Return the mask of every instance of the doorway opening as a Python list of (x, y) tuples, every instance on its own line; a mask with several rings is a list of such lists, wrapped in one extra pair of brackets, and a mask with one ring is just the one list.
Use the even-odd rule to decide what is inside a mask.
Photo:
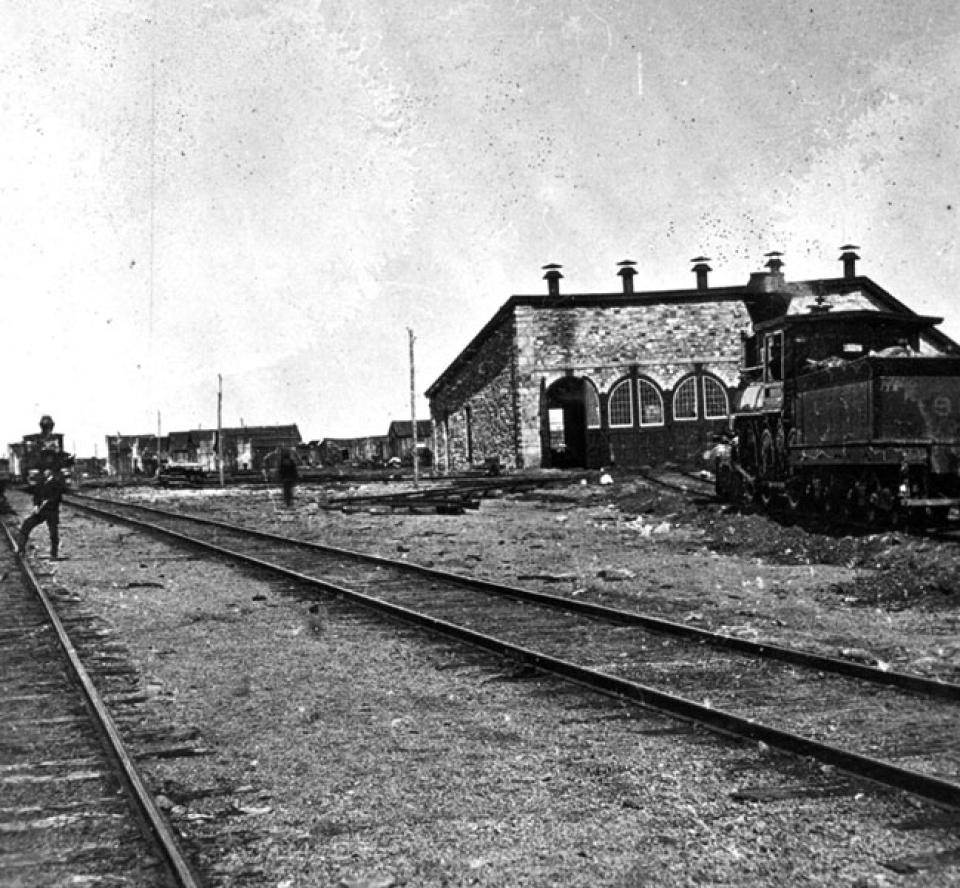
[(587, 446), (586, 387), (588, 383), (583, 378), (569, 376), (556, 381), (546, 391), (543, 421), (544, 426), (542, 462), (545, 467), (558, 468), (587, 468)]

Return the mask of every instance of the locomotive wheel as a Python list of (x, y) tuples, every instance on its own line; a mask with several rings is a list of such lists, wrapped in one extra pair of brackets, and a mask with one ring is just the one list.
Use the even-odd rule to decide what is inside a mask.
[(805, 483), (802, 478), (799, 477), (788, 480), (784, 495), (787, 506), (790, 512), (795, 513), (799, 512), (805, 505), (806, 498), (805, 487)]
[(902, 531), (908, 526), (908, 513), (903, 507), (896, 503), (894, 503), (887, 516), (889, 526), (891, 530), (898, 531)]
[(743, 492), (743, 480), (741, 475), (737, 472), (731, 470), (728, 485), (728, 498), (730, 502), (738, 505), (742, 502)]
[(853, 501), (851, 495), (853, 491), (847, 484), (840, 480), (833, 480), (824, 492), (823, 511), (832, 522), (843, 524), (850, 521), (854, 512)]
[(878, 506), (878, 494), (875, 492), (867, 495), (864, 511), (864, 517), (868, 526), (872, 528), (879, 528), (883, 526), (887, 517), (887, 513)]
[(715, 474), (715, 492), (718, 498), (726, 500), (733, 500), (733, 473), (729, 465), (722, 465), (717, 467)]
[(731, 471), (730, 486), (730, 501), (739, 506), (747, 505), (753, 502), (755, 495), (755, 486), (753, 482), (737, 471)]
[(851, 487), (841, 492), (839, 504), (839, 516), (842, 523), (847, 524), (856, 520), (857, 514), (857, 500), (855, 488)]

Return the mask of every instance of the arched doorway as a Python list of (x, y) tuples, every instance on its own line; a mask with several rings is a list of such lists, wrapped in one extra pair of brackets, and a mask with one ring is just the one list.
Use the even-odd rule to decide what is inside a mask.
[(584, 378), (567, 376), (553, 383), (544, 393), (542, 419), (542, 465), (552, 468), (587, 468), (587, 433), (586, 386), (590, 384)]

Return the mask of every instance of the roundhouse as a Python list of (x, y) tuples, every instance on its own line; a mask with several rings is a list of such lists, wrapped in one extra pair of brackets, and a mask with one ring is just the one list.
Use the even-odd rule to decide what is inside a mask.
[[(868, 278), (857, 274), (855, 246), (842, 248), (843, 277), (787, 282), (780, 253), (767, 253), (765, 271), (753, 273), (745, 285), (710, 287), (708, 258), (693, 259), (694, 288), (643, 292), (634, 290), (635, 262), (619, 263), (620, 291), (604, 293), (565, 293), (559, 264), (545, 265), (546, 294), (512, 296), (427, 390), (438, 466), (442, 471), (456, 471), (494, 461), (508, 468), (588, 468), (654, 465), (668, 461), (692, 465), (729, 420), (744, 340), (755, 322), (825, 304), (913, 315), (912, 311)], [(922, 346), (937, 353), (956, 350), (955, 342), (933, 330)]]

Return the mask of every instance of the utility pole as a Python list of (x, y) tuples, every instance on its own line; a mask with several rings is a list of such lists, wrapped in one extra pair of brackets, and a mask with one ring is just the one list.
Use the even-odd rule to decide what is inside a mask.
[(410, 388), (411, 423), (412, 435), (412, 448), (414, 483), (415, 488), (419, 488), (418, 443), (415, 392), (415, 373), (414, 350), (415, 335), (412, 328), (408, 328), (409, 342)]
[(219, 473), (219, 483), (221, 488), (224, 487), (223, 450), (222, 429), (222, 375), (218, 373), (218, 396), (217, 419), (217, 453)]

